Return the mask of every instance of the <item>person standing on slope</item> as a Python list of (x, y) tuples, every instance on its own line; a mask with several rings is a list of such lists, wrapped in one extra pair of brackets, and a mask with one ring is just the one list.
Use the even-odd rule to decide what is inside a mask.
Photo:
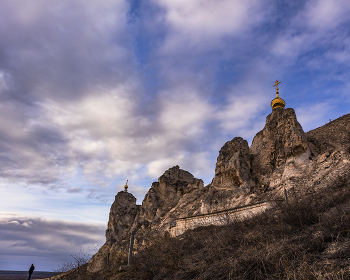
[(29, 276), (28, 280), (30, 280), (31, 276), (33, 273), (35, 268), (33, 264), (32, 264), (29, 270)]

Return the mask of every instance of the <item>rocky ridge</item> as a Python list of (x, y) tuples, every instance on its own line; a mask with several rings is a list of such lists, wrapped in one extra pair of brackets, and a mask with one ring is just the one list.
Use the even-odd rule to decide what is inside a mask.
[(215, 170), (215, 175), (211, 183), (204, 187), (203, 181), (196, 178), (190, 173), (175, 166), (169, 169), (159, 178), (158, 182), (154, 182), (145, 197), (141, 205), (136, 205), (136, 200), (132, 194), (123, 191), (118, 193), (111, 208), (106, 236), (106, 242), (88, 263), (88, 271), (94, 272), (104, 269), (108, 251), (112, 258), (127, 250), (131, 231), (135, 231), (135, 250), (150, 242), (154, 236), (167, 234), (174, 220), (183, 217), (213, 212), (266, 200), (272, 200), (282, 196), (284, 189), (305, 194), (316, 192), (321, 188), (326, 188), (345, 174), (349, 173), (350, 161), (350, 114), (344, 116), (306, 134), (297, 120), (294, 110), (290, 108), (277, 108), (267, 116), (265, 127), (254, 138), (250, 148), (246, 140), (236, 137), (224, 145), (220, 150)]

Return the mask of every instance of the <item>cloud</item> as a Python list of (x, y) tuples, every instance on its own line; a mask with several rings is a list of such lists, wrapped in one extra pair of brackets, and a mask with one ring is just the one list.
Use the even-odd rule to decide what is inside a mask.
[[(2, 167), (0, 171), (2, 176), (13, 182), (23, 181), (29, 184), (40, 184), (52, 187), (58, 186), (73, 190), (77, 187), (63, 184), (66, 178), (79, 176), (83, 182), (108, 187), (116, 177), (158, 177), (168, 168), (176, 164), (187, 166), (185, 162), (203, 156), (218, 136), (234, 132), (247, 127), (252, 118), (248, 117), (239, 118), (243, 111), (258, 112), (257, 92), (248, 91), (252, 100), (243, 101), (237, 91), (226, 91), (218, 94), (229, 101), (226, 105), (209, 102), (217, 93), (204, 86), (209, 80), (214, 84), (218, 65), (215, 59), (208, 59), (205, 64), (201, 55), (197, 54), (189, 59), (168, 56), (165, 60), (162, 50), (172, 36), (178, 40), (188, 40), (203, 44), (203, 50), (209, 50), (204, 46), (219, 47), (224, 36), (246, 36), (248, 30), (263, 20), (262, 6), (256, 1), (248, 1), (243, 4), (228, 1), (188, 2), (159, 1), (152, 3), (163, 8), (168, 29), (166, 39), (153, 53), (154, 62), (149, 62), (148, 67), (154, 68), (161, 81), (158, 91), (150, 98), (142, 83), (144, 78), (135, 72), (138, 67), (133, 58), (133, 41), (129, 38), (137, 35), (127, 19), (128, 6), (126, 2), (114, 3), (107, 1), (96, 3), (71, 2), (65, 1), (51, 5), (44, 2), (28, 7), (28, 13), (23, 13), (18, 7), (22, 2), (17, 1), (5, 5), (4, 10), (14, 11), (3, 15), (7, 22), (13, 22), (12, 32), (1, 30), (8, 44), (2, 44), (1, 51), (10, 53), (2, 63), (4, 69), (1, 80), (4, 111), (0, 112), (3, 123), (0, 127), (3, 139), (0, 144)], [(191, 172), (207, 169), (201, 166)], [(208, 37), (215, 43), (207, 44)], [(11, 33), (18, 34), (16, 38), (11, 37)], [(249, 103), (247, 109), (241, 106)], [(90, 197), (97, 197), (91, 193)]]
[(71, 255), (76, 255), (82, 250), (90, 254), (96, 253), (96, 249), (104, 243), (104, 232), (107, 226), (100, 224), (81, 223), (55, 219), (48, 219), (33, 217), (20, 216), (13, 214), (1, 214), (0, 219), (0, 224), (1, 228), (0, 235), (0, 268), (4, 270), (26, 270), (26, 267), (21, 267), (20, 263), (35, 264), (37, 270), (51, 270), (55, 268), (63, 262), (71, 260)]
[(344, 31), (348, 28), (343, 24), (347, 24), (348, 20), (348, 13), (350, 9), (350, 5), (348, 1), (339, 0), (335, 1), (327, 0), (311, 0), (306, 2), (304, 7), (297, 14), (291, 18), (290, 23), (287, 29), (282, 30), (282, 33), (276, 39), (271, 50), (274, 55), (281, 56), (285, 56), (294, 61), (298, 56), (310, 51), (320, 49), (324, 51), (329, 49), (330, 45), (342, 44), (339, 38), (345, 37)]
[[(53, 188), (65, 188), (68, 194), (89, 190), (89, 197), (102, 198), (97, 192), (129, 177), (139, 186), (142, 180), (145, 189), (168, 168), (176, 164), (204, 177), (215, 163), (216, 153), (223, 143), (236, 135), (251, 139), (260, 127), (269, 108), (271, 89), (264, 85), (287, 72), (288, 68), (279, 64), (280, 57), (297, 61), (305, 67), (316, 69), (325, 61), (336, 60), (344, 64), (348, 55), (348, 48), (328, 50), (324, 58), (308, 57), (305, 64), (296, 59), (322, 41), (332, 37), (341, 38), (331, 32), (346, 22), (344, 10), (349, 6), (344, 2), (310, 1), (283, 15), (287, 19), (280, 25), (271, 27), (279, 18), (275, 5), (253, 0), (244, 2), (220, 1), (179, 1), (155, 0), (133, 9), (126, 1), (110, 2), (61, 1), (57, 3), (38, 1), (32, 5), (23, 0), (2, 3), (1, 16), (12, 28), (0, 27), (0, 31), (3, 39), (0, 43), (0, 175), (9, 182)], [(323, 17), (326, 23), (317, 25)], [(78, 187), (75, 180), (81, 180)]]
[(303, 13), (299, 16), (305, 19), (308, 26), (313, 28), (325, 30), (329, 30), (335, 28), (339, 25), (347, 21), (348, 21), (348, 13), (350, 9), (350, 3), (345, 0), (338, 0), (334, 1), (328, 0), (314, 0), (308, 2)]
[[(86, 143), (89, 138), (88, 129), (81, 131), (80, 141), (85, 137), (85, 142), (74, 151), (71, 150), (72, 137), (77, 137), (80, 131), (75, 131), (74, 122), (83, 125), (83, 116), (79, 116), (79, 107), (91, 111), (96, 122), (106, 121), (107, 108), (97, 107), (101, 102), (94, 107), (89, 101), (95, 102), (89, 95), (93, 94), (102, 95), (121, 85), (127, 85), (133, 70), (131, 58), (127, 50), (131, 46), (127, 34), (126, 14), (128, 7), (126, 2), (113, 3), (109, 1), (93, 2), (71, 1), (61, 1), (57, 3), (49, 3), (45, 1), (35, 1), (31, 3), (24, 1), (12, 1), (1, 5), (1, 17), (9, 28), (0, 27), (0, 33), (3, 39), (0, 44), (0, 96), (2, 109), (0, 113), (1, 121), (0, 125), (1, 137), (0, 146), (2, 166), (0, 172), (2, 177), (14, 181), (24, 181), (30, 184), (59, 184), (63, 174), (74, 174), (77, 167), (92, 154), (95, 156), (99, 145), (98, 141)], [(117, 112), (121, 108), (108, 106), (108, 112)], [(70, 118), (68, 127), (67, 122), (66, 117)], [(77, 160), (77, 154), (82, 156)]]
[(196, 51), (204, 50), (220, 44), (224, 36), (241, 35), (246, 31), (258, 24), (264, 17), (263, 2), (253, 0), (241, 2), (236, 1), (234, 2), (225, 0), (221, 1), (213, 1), (215, 0), (203, 1), (199, 0), (191, 1), (153, 0), (153, 2), (163, 8), (165, 13), (164, 20), (169, 29), (166, 39), (162, 48), (163, 53), (168, 53), (177, 52), (183, 48), (191, 48), (195, 47)]

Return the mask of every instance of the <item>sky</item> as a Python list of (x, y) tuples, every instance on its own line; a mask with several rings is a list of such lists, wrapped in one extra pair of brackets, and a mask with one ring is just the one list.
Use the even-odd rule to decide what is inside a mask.
[(113, 0), (62, 0), (58, 1), (36, 0), (0, 0), (0, 270), (28, 270), (32, 262), (40, 270), (50, 271), (82, 250), (92, 255), (104, 243), (109, 211), (115, 196), (129, 179), (129, 190), (136, 198), (139, 205), (150, 187), (168, 168), (177, 165), (209, 184), (214, 176), (215, 165), (219, 150), (226, 142), (237, 136), (243, 137), (250, 145), (254, 135), (264, 127), (266, 117), (271, 111), (270, 102), (275, 97), (274, 82), (280, 81), (280, 96), (286, 101), (286, 107), (294, 108), (305, 133), (349, 112), (350, 98), (350, 0), (236, 0)]

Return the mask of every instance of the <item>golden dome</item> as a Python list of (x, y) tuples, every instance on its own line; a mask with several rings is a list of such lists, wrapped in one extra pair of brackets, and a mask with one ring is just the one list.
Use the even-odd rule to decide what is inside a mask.
[(285, 102), (281, 97), (280, 99), (279, 94), (278, 89), (279, 91), (278, 84), (281, 83), (276, 80), (276, 82), (274, 86), (275, 87), (276, 85), (276, 98), (275, 98), (271, 101), (271, 105), (272, 109), (279, 108), (284, 108), (285, 106)]
[(284, 108), (285, 106), (285, 101), (281, 98), (280, 98), (278, 94), (276, 94), (276, 98), (275, 98), (271, 101), (271, 105), (272, 109), (279, 108)]
[(128, 179), (125, 186), (124, 187), (126, 193), (128, 189)]

